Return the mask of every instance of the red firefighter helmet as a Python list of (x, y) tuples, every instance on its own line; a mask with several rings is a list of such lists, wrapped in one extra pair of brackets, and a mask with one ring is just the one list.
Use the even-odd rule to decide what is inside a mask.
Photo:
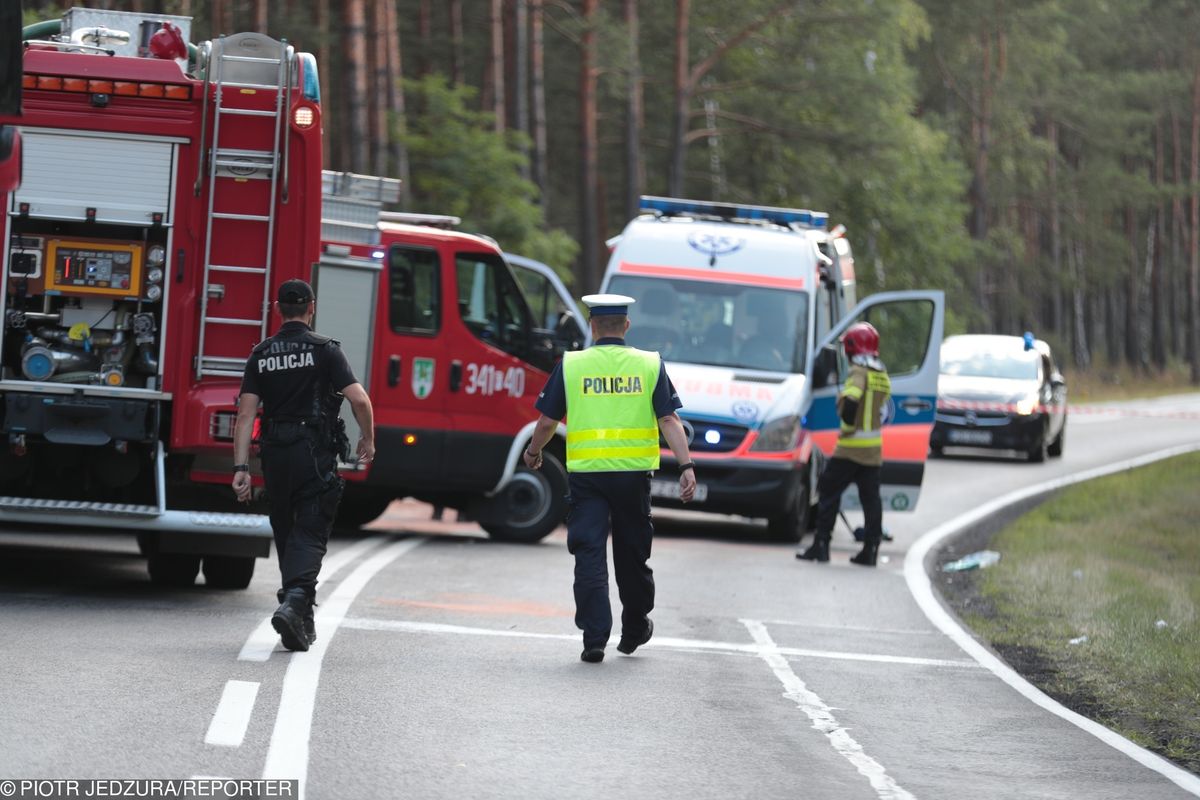
[(879, 352), (879, 333), (869, 322), (859, 322), (850, 326), (841, 338), (847, 357), (859, 355), (877, 356)]

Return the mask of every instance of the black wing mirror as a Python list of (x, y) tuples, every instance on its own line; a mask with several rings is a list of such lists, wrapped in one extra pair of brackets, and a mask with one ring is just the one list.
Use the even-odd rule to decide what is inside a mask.
[(813, 389), (820, 389), (836, 383), (838, 367), (838, 349), (832, 345), (825, 345), (817, 354), (813, 362), (812, 379)]

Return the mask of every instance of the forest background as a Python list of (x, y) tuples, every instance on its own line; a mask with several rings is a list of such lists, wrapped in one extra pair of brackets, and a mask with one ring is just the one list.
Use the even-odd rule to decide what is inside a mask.
[[(1192, 383), (1200, 383), (1197, 317), (1200, 268), (1200, 4), (1192, 0), (269, 0), (92, 0), (84, 6), (192, 15), (194, 39), (256, 29), (316, 54), (322, 71), (327, 168), (404, 178), (403, 210), (459, 215), (466, 229), (488, 233), (506, 248), (553, 264), (580, 295), (598, 287), (606, 256), (606, 243), (634, 214), (641, 193), (824, 210), (847, 228), (864, 292), (935, 287), (947, 291), (951, 331), (1018, 333), (1033, 329), (1081, 368), (1103, 363), (1147, 371), (1187, 365)], [(25, 0), (27, 22), (56, 17), (62, 4)]]

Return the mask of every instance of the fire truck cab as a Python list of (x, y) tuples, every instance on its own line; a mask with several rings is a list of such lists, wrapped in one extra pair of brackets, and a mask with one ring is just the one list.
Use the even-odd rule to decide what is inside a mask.
[(542, 471), (529, 471), (520, 461), (538, 415), (532, 404), (562, 353), (585, 345), (585, 326), (572, 299), (550, 270), (538, 264), (511, 265), (492, 239), (455, 230), (457, 218), (377, 211), (370, 203), (395, 201), (378, 177), (326, 173), (323, 253), (314, 273), (318, 330), (339, 340), (371, 396), (375, 409), (377, 456), (370, 468), (351, 475), (339, 519), (343, 525), (357, 525), (376, 518), (393, 499), (410, 496), (467, 513), (497, 540), (535, 542), (548, 534), (564, 519), (567, 485), (564, 450), (549, 449)]
[[(933, 418), (943, 317), (942, 292), (882, 292), (857, 305), (852, 253), (841, 228), (829, 232), (824, 212), (643, 197), (641, 215), (630, 222), (615, 244), (600, 291), (631, 296), (629, 344), (661, 353), (683, 405), (680, 412), (697, 468), (698, 491), (688, 508), (765, 519), (772, 534), (798, 541), (812, 520), (817, 474), (839, 435), (835, 395), (849, 367), (838, 338), (854, 321), (867, 320), (880, 329), (883, 359), (892, 377), (893, 396), (885, 413), (883, 487), (885, 508), (896, 511), (913, 509), (920, 487)], [(655, 503), (678, 507), (678, 478), (672, 453), (663, 445), (662, 468), (651, 483)], [(844, 504), (853, 508), (857, 496), (850, 490)]]
[(209, 586), (246, 587), (256, 558), (268, 555), (272, 535), (266, 516), (239, 513), (229, 489), (233, 418), (220, 412), (235, 403), (245, 360), (254, 344), (271, 332), (270, 289), (286, 278), (305, 277), (319, 250), (321, 147), (319, 94), (315, 59), (259, 33), (242, 33), (191, 46), (189, 17), (73, 8), (61, 19), (26, 28), (22, 118), (0, 121), (20, 125), (25, 161), (21, 186), (1, 195), (0, 412), (0, 523), (109, 527), (136, 534), (155, 582), (188, 586), (202, 567)]

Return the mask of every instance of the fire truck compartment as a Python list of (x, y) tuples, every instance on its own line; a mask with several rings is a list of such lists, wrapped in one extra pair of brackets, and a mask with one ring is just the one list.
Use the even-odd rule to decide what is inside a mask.
[(157, 402), (133, 399), (59, 396), (12, 392), (3, 394), (4, 417), (1, 429), (10, 436), (37, 436), (56, 444), (101, 446), (113, 441), (149, 443), (158, 439), (159, 415)]

